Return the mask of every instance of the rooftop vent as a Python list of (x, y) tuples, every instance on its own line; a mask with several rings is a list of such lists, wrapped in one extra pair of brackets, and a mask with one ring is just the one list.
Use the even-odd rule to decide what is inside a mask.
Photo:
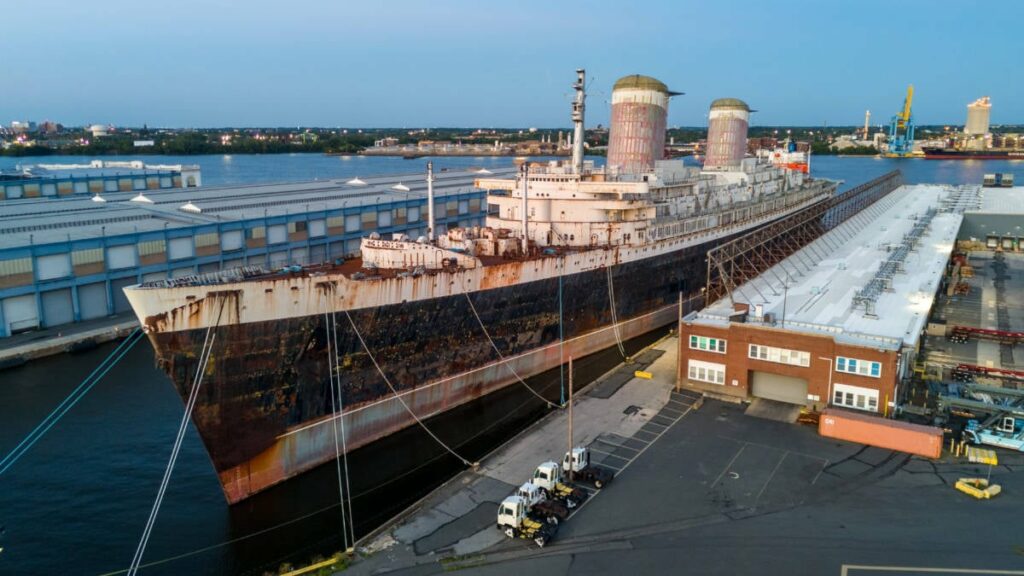
[(481, 168), (475, 172), (478, 174), (482, 174), (486, 175), (488, 174), (492, 174), (494, 173), (490, 171), (485, 168)]
[(99, 203), (105, 203), (106, 201), (105, 199), (98, 194), (96, 194), (90, 199), (94, 202)]
[(130, 199), (134, 202), (147, 203), (151, 203), (149, 204), (155, 203), (141, 192), (136, 196)]
[(408, 191), (411, 189), (408, 187), (401, 183), (399, 183), (393, 186), (392, 185), (392, 189), (402, 191)]
[(202, 211), (201, 209), (190, 201), (187, 203), (179, 207), (179, 210), (186, 212), (195, 213), (201, 213)]
[(355, 186), (362, 186), (366, 185), (366, 182), (365, 182), (358, 177), (355, 177), (347, 182), (347, 184)]

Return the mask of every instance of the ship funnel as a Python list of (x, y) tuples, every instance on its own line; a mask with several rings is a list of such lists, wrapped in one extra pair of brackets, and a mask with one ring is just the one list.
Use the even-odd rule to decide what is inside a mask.
[(663, 159), (664, 153), (668, 105), (670, 97), (681, 94), (670, 90), (665, 84), (655, 78), (639, 75), (630, 75), (619, 79), (615, 84), (612, 91), (611, 118), (607, 159), (608, 166), (622, 173), (635, 174), (653, 171), (655, 161)]
[(736, 98), (720, 98), (711, 103), (709, 115), (706, 156), (704, 166), (705, 170), (729, 171), (739, 168), (746, 154), (750, 109), (746, 103)]

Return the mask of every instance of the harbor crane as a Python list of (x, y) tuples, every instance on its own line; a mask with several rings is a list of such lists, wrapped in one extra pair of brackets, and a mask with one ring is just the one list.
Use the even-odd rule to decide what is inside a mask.
[(913, 85), (909, 85), (907, 91), (902, 110), (892, 117), (890, 125), (888, 141), (888, 149), (885, 156), (891, 158), (903, 158), (912, 156), (915, 128), (912, 116)]

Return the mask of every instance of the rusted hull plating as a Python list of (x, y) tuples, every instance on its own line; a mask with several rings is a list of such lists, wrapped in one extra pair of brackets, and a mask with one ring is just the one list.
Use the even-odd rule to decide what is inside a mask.
[[(349, 312), (372, 355), (406, 402), (421, 419), (437, 415), (511, 385), (520, 386), (508, 366), (503, 365), (483, 330), (483, 325), (510, 366), (524, 378), (558, 366), (569, 355), (581, 357), (616, 345), (616, 338), (626, 340), (674, 322), (679, 296), (699, 290), (704, 255), (711, 246), (707, 244), (613, 267), (612, 279), (619, 331), (612, 329), (607, 273), (605, 269), (471, 293), (478, 321), (464, 294)], [(220, 477), (227, 500), (232, 504), (336, 457), (324, 314), (273, 321), (220, 325), (193, 416), (194, 421)], [(349, 452), (415, 423), (374, 367), (343, 312), (336, 312), (336, 330), (347, 447)], [(182, 397), (187, 399), (206, 329), (150, 333), (161, 367), (170, 375)], [(563, 317), (564, 349), (559, 345), (559, 317)], [(461, 438), (445, 439), (457, 445)], [(464, 430), (467, 439), (475, 431)]]

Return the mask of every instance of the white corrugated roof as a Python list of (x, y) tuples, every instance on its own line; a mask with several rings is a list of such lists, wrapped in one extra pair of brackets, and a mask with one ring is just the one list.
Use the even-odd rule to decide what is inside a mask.
[[(867, 315), (862, 307), (854, 307), (854, 295), (872, 280), (882, 263), (913, 227), (916, 220), (931, 208), (939, 208), (942, 199), (952, 193), (950, 187), (934, 185), (901, 186), (873, 205), (733, 292), (736, 301), (751, 304), (751, 322), (757, 322), (754, 312), (757, 305), (774, 316), (779, 328), (785, 308), (784, 328), (794, 330), (833, 334), (841, 340), (890, 348), (915, 341), (923, 328), (942, 274), (954, 245), (963, 216), (953, 212), (936, 213), (917, 246), (903, 261), (903, 271), (892, 277), (892, 290), (882, 292), (874, 304), (873, 314)], [(726, 297), (687, 319), (697, 323), (725, 324), (734, 306)]]

